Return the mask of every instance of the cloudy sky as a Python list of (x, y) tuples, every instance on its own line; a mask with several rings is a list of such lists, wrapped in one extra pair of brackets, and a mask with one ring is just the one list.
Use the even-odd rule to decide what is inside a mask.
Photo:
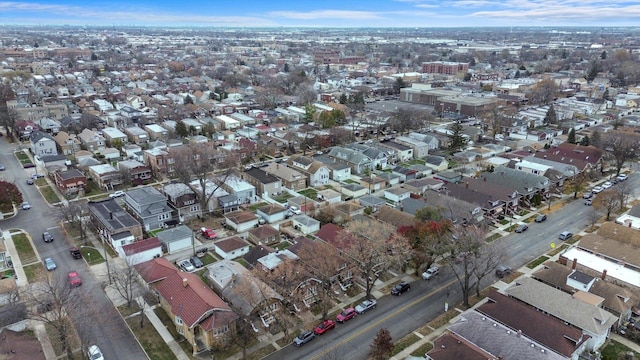
[(294, 1), (262, 0), (111, 0), (107, 1), (79, 0), (0, 1), (0, 24), (64, 24), (75, 25), (206, 26), (297, 26), (320, 27), (437, 27), (558, 26), (640, 26), (640, 0), (459, 0), (447, 1), (425, 0), (298, 0)]

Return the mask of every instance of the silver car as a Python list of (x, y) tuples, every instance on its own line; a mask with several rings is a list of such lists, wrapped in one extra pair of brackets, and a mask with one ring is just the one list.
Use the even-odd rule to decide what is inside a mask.
[(48, 257), (44, 259), (44, 264), (46, 268), (48, 271), (52, 271), (56, 269), (57, 267), (57, 266), (52, 258)]

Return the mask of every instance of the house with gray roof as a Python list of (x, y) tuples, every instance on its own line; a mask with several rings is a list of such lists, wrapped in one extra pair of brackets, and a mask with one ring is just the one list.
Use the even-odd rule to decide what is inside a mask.
[(551, 182), (546, 176), (527, 173), (502, 166), (498, 166), (493, 172), (483, 172), (477, 178), (498, 184), (500, 184), (516, 191), (521, 195), (525, 206), (529, 206), (532, 199), (537, 193), (545, 198), (549, 191)]
[(446, 158), (441, 156), (435, 155), (428, 155), (425, 159), (425, 166), (429, 167), (435, 172), (443, 171), (447, 169), (449, 164), (449, 163)]
[(350, 178), (352, 173), (349, 164), (341, 162), (335, 161), (337, 160), (326, 155), (320, 155), (318, 156), (314, 156), (314, 160), (322, 165), (328, 169), (330, 178), (335, 181), (344, 181)]
[(36, 130), (31, 133), (29, 137), (30, 140), (31, 150), (34, 155), (39, 157), (43, 156), (52, 155), (58, 155), (57, 146), (55, 139), (51, 135), (47, 133), (42, 131)]
[(357, 174), (361, 174), (367, 169), (372, 169), (372, 162), (367, 156), (362, 153), (352, 149), (340, 147), (333, 147), (327, 154), (328, 157), (338, 162), (349, 165), (353, 173)]
[(617, 322), (617, 317), (609, 312), (586, 301), (584, 297), (577, 297), (528, 277), (522, 277), (517, 280), (514, 285), (504, 290), (505, 294), (526, 303), (542, 312), (546, 313), (580, 329), (591, 338), (586, 343), (586, 349), (594, 351), (601, 347), (606, 341), (612, 326)]
[(96, 232), (103, 239), (114, 247), (122, 246), (143, 238), (143, 233), (142, 228), (139, 222), (122, 208), (114, 199), (107, 199), (99, 201), (91, 201), (87, 204), (89, 212), (90, 220), (97, 230)]
[(414, 158), (413, 153), (414, 153), (413, 148), (404, 144), (394, 141), (384, 141), (379, 143), (379, 146), (389, 149), (395, 153), (396, 161), (401, 163), (409, 161)]
[(172, 209), (167, 203), (167, 198), (155, 188), (151, 187), (140, 187), (126, 191), (124, 199), (125, 203), (134, 216), (141, 222), (146, 231), (163, 228), (166, 222), (172, 219)]
[(429, 147), (430, 145), (422, 141), (418, 140), (414, 138), (402, 136), (397, 136), (394, 141), (412, 148), (413, 150), (413, 155), (415, 159), (423, 158), (428, 155)]
[(193, 247), (194, 235), (191, 229), (184, 225), (180, 225), (175, 227), (159, 232), (156, 236), (161, 243), (165, 251), (170, 254), (175, 252)]

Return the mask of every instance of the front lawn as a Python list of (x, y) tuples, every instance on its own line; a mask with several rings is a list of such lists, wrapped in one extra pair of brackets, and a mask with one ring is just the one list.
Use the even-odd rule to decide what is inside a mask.
[(45, 199), (49, 204), (53, 204), (61, 202), (58, 196), (54, 190), (49, 186), (45, 186), (40, 188), (40, 191)]
[(80, 247), (79, 249), (81, 252), (83, 257), (89, 266), (90, 265), (96, 265), (105, 262), (105, 260), (101, 252), (96, 249), (88, 247)]
[(308, 188), (297, 192), (300, 194), (305, 196), (310, 199), (316, 199), (317, 197), (317, 190), (312, 188)]
[(543, 263), (548, 260), (549, 260), (549, 257), (545, 256), (540, 256), (540, 257), (526, 265), (528, 268), (533, 269), (539, 265)]
[(293, 198), (293, 196), (286, 192), (283, 192), (283, 193), (277, 196), (271, 198), (274, 200), (280, 203), (286, 203), (288, 199)]
[(266, 202), (257, 202), (259, 203), (254, 203), (247, 208), (253, 212), (254, 212), (259, 208), (263, 206), (268, 205)]
[(23, 265), (23, 269), (26, 275), (28, 283), (33, 283), (37, 281), (41, 280), (46, 276), (46, 272), (42, 264), (38, 262), (39, 263), (34, 263), (30, 265), (24, 266)]
[(633, 358), (638, 358), (640, 355), (636, 352), (622, 344), (616, 341), (610, 340), (607, 344), (602, 350), (601, 355), (603, 360), (614, 360), (624, 358), (620, 356), (629, 352), (631, 352), (636, 356)]
[(36, 256), (33, 248), (30, 241), (25, 234), (22, 233), (18, 234), (12, 235), (12, 238), (20, 259), (23, 265), (27, 265), (34, 262), (38, 260)]
[(144, 326), (140, 328), (140, 316), (147, 316), (143, 314), (140, 314), (126, 319), (127, 323), (150, 358), (156, 360), (173, 360), (176, 358), (174, 354), (167, 344), (163, 340), (152, 324), (146, 318), (144, 321)]

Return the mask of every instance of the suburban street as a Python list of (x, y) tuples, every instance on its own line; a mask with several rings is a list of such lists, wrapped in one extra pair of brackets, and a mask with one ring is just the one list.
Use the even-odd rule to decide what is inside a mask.
[[(0, 142), (0, 161), (7, 167), (0, 175), (7, 181), (14, 182), (20, 189), (25, 200), (31, 204), (32, 208), (28, 210), (20, 210), (15, 217), (0, 221), (0, 226), (3, 230), (20, 229), (29, 233), (40, 259), (51, 257), (55, 262), (58, 268), (52, 273), (65, 281), (68, 271), (77, 271), (82, 279), (83, 285), (73, 291), (79, 291), (90, 300), (93, 312), (101, 315), (92, 321), (78, 321), (74, 319), (78, 327), (78, 331), (89, 336), (82, 336), (91, 339), (95, 339), (95, 343), (102, 349), (106, 358), (123, 358), (124, 353), (128, 359), (147, 359), (146, 355), (102, 289), (102, 284), (106, 279), (95, 279), (84, 260), (74, 260), (69, 253), (70, 243), (65, 239), (64, 234), (59, 224), (59, 216), (54, 208), (49, 206), (38, 191), (36, 185), (28, 185), (25, 180), (36, 170), (23, 168), (13, 154), (16, 145), (8, 144), (2, 136)], [(46, 230), (56, 239), (50, 243), (45, 243), (42, 239), (42, 234)], [(74, 318), (73, 309), (70, 316)]]

